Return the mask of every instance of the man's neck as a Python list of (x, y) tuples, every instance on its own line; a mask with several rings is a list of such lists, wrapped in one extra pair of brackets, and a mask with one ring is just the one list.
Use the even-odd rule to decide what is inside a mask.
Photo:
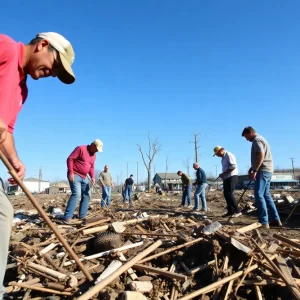
[(23, 68), (25, 71), (26, 74), (27, 72), (27, 70), (30, 59), (31, 54), (33, 51), (32, 45), (26, 45), (24, 46), (23, 63)]

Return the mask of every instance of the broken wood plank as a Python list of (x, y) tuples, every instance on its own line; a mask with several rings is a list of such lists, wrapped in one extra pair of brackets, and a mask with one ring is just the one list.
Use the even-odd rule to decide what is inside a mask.
[(99, 283), (93, 287), (77, 299), (78, 300), (87, 300), (91, 299), (94, 295), (100, 291), (106, 286), (109, 284), (119, 276), (125, 272), (135, 264), (140, 261), (141, 261), (143, 257), (144, 257), (155, 250), (156, 249), (162, 244), (162, 240), (159, 240), (154, 243), (148, 248), (138, 254), (118, 269), (112, 274), (107, 277)]
[(190, 268), (190, 273), (187, 275), (191, 275), (202, 271), (205, 270), (210, 267), (210, 266), (215, 264), (215, 260), (212, 260), (208, 262), (197, 267), (195, 267), (191, 269)]
[(136, 225), (135, 227), (143, 233), (146, 234), (149, 232), (145, 230), (141, 225), (137, 224)]
[[(192, 299), (198, 296), (213, 290), (226, 283), (239, 277), (243, 275), (244, 271), (239, 271), (235, 273), (218, 281), (204, 287), (198, 290), (193, 292), (190, 294), (186, 295), (179, 299), (180, 300), (185, 300)], [(258, 268), (258, 264), (255, 264), (250, 267), (248, 271), (250, 272)], [(275, 255), (274, 255), (270, 257), (271, 260), (275, 258), (277, 256)], [(266, 261), (265, 259), (262, 261)]]
[(276, 239), (279, 240), (284, 243), (292, 246), (298, 249), (300, 249), (300, 247), (299, 243), (291, 240), (278, 234), (274, 234), (273, 237), (276, 241)]
[(181, 245), (175, 246), (159, 253), (145, 258), (146, 259), (142, 259), (139, 263), (143, 263), (149, 261), (153, 259), (161, 256), (174, 251), (191, 245), (201, 241), (204, 239), (202, 238), (198, 238), (194, 240), (183, 244)]
[(130, 235), (128, 236), (132, 235), (145, 236), (152, 236), (169, 237), (179, 237), (179, 234), (170, 234), (152, 233), (154, 232), (148, 233), (132, 232), (124, 232), (119, 234), (124, 235)]
[(172, 272), (166, 271), (161, 270), (161, 269), (148, 266), (141, 264), (136, 264), (132, 267), (135, 269), (146, 271), (153, 273), (158, 274), (167, 278), (174, 279), (181, 281), (185, 281), (187, 278), (187, 276)]
[[(127, 250), (131, 248), (137, 247), (142, 245), (143, 243), (143, 241), (136, 243), (127, 245), (122, 247), (110, 250), (109, 250), (99, 253), (81, 258), (80, 259), (81, 261), (88, 260), (89, 260), (106, 256), (110, 254)], [(64, 266), (68, 266), (75, 263), (74, 259), (65, 263), (64, 262)]]
[(70, 292), (63, 292), (51, 289), (41, 287), (33, 285), (24, 284), (24, 283), (11, 282), (10, 285), (13, 286), (18, 286), (20, 287), (43, 292), (51, 293), (61, 295), (71, 296), (73, 294)]
[[(283, 265), (283, 267), (282, 269), (277, 267), (275, 264), (259, 246), (252, 237), (251, 239), (252, 241), (255, 245), (258, 250), (268, 262), (271, 266), (282, 279), (286, 284), (288, 288), (293, 295), (296, 299), (300, 299), (300, 291), (293, 281), (291, 279), (289, 276), (287, 276), (286, 270)], [(281, 259), (278, 260), (282, 261)]]
[[(120, 222), (119, 223), (125, 226), (126, 225), (135, 224), (143, 222), (146, 220), (151, 219), (155, 219), (160, 217), (160, 215), (156, 215), (154, 216), (149, 216), (145, 218), (138, 219), (134, 219), (126, 221)], [(106, 231), (109, 227), (111, 225), (102, 225), (104, 226), (96, 227), (92, 228), (83, 230), (83, 235), (86, 235), (94, 233)]]
[(67, 276), (67, 275), (57, 271), (51, 269), (31, 262), (29, 262), (28, 261), (27, 266), (36, 270), (44, 273), (59, 280), (64, 280)]
[(262, 225), (260, 223), (256, 222), (256, 223), (251, 224), (247, 226), (237, 229), (236, 231), (240, 233), (244, 233), (250, 231), (254, 229), (260, 228)]
[(254, 286), (254, 289), (256, 297), (257, 300), (263, 300), (262, 294), (259, 286)]
[(279, 255), (276, 259), (278, 263), (280, 271), (282, 272), (283, 276), (281, 276), (284, 282), (286, 283), (287, 287), (291, 292), (296, 299), (300, 299), (300, 291), (298, 287), (295, 283), (295, 281), (291, 274), (287, 265), (285, 259), (280, 256)]

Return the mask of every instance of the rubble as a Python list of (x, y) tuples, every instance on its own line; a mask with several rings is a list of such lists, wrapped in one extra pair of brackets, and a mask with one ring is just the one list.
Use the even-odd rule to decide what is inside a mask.
[(5, 280), (8, 299), (68, 299), (155, 299), (159, 300), (194, 299), (228, 299), (232, 298), (249, 299), (273, 299), (273, 294), (284, 299), (300, 299), (300, 245), (296, 235), (291, 238), (283, 230), (267, 231), (249, 215), (243, 217), (244, 223), (240, 221), (234, 225), (228, 224), (214, 212), (218, 208), (221, 216), (222, 199), (218, 190), (208, 194), (208, 203), (213, 213), (209, 212), (206, 218), (187, 209), (177, 209), (176, 201), (180, 202), (180, 195), (167, 194), (173, 200), (161, 202), (156, 194), (139, 193), (135, 198), (133, 209), (122, 208), (121, 203), (114, 203), (110, 211), (92, 203), (86, 220), (80, 224), (64, 225), (59, 218), (63, 210), (64, 199), (44, 202), (43, 206), (56, 226), (94, 280), (90, 283), (86, 277), (42, 218), (29, 207), (21, 208), (18, 201), (15, 216), (27, 216), (13, 226), (8, 264)]

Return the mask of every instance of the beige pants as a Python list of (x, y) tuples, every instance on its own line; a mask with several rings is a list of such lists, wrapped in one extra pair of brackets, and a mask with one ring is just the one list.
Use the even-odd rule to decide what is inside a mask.
[(14, 212), (13, 213), (13, 208), (3, 189), (2, 182), (0, 182), (0, 236), (1, 240), (0, 245), (0, 299), (2, 299), (4, 292), (5, 294), (5, 289), (3, 285), (3, 282), (6, 270), (8, 253), (9, 245), (13, 216)]

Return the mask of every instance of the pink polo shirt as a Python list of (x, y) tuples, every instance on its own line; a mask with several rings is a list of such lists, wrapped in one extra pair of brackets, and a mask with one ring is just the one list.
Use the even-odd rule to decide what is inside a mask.
[(8, 127), (8, 132), (13, 133), (17, 115), (21, 109), (27, 97), (28, 91), (26, 84), (26, 76), (24, 72), (23, 67), (24, 44), (15, 42), (15, 41), (6, 35), (0, 34), (0, 117)]
[(81, 178), (85, 179), (87, 175), (88, 174), (89, 174), (91, 178), (95, 178), (94, 173), (94, 165), (96, 157), (96, 154), (92, 155), (89, 154), (88, 150), (87, 145), (83, 145), (75, 148), (71, 154), (69, 156), (67, 160), (68, 173), (69, 175), (76, 174), (80, 176)]

